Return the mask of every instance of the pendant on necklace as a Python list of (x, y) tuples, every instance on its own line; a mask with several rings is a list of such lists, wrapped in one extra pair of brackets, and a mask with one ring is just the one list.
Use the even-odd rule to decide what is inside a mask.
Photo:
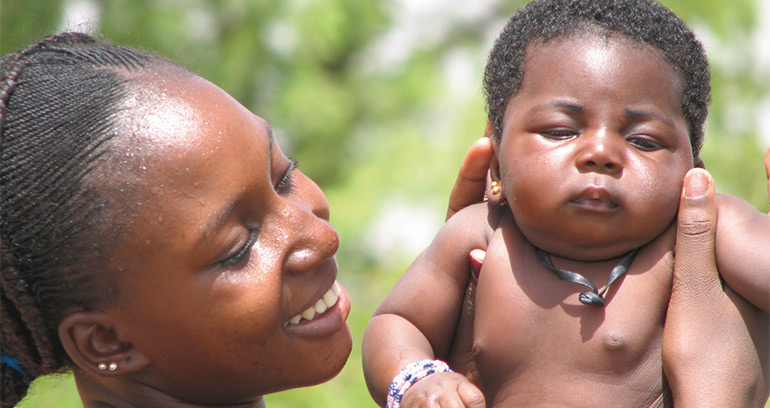
[(638, 248), (627, 254), (611, 271), (605, 288), (600, 293), (594, 284), (582, 275), (571, 271), (558, 268), (553, 265), (550, 255), (546, 252), (538, 248), (535, 248), (536, 256), (543, 266), (555, 273), (558, 278), (565, 281), (582, 285), (591, 289), (580, 293), (579, 298), (580, 302), (587, 305), (591, 305), (599, 307), (603, 306), (605, 302), (603, 296), (613, 282), (627, 271), (639, 250)]

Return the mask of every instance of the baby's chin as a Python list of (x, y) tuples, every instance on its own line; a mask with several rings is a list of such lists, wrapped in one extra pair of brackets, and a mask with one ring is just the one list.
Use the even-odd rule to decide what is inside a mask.
[(548, 253), (553, 256), (584, 262), (593, 262), (604, 261), (619, 258), (624, 256), (635, 249), (640, 248), (653, 241), (657, 237), (631, 237), (612, 240), (596, 240), (565, 238), (559, 238), (552, 235), (549, 237), (527, 239), (532, 245)]
[(534, 246), (554, 256), (585, 262), (596, 262), (620, 258), (632, 251), (658, 241), (666, 241), (662, 243), (673, 248), (676, 223), (675, 218), (670, 220), (656, 219), (635, 228), (626, 229), (622, 226), (607, 224), (583, 224), (570, 227), (562, 224), (557, 225), (552, 222), (544, 224), (530, 223), (516, 223), (519, 230), (524, 238)]

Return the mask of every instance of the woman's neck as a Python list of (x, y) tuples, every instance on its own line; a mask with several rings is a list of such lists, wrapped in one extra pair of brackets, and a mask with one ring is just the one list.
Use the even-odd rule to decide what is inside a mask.
[(163, 392), (158, 389), (146, 384), (141, 384), (116, 378), (95, 377), (89, 374), (75, 372), (75, 378), (77, 386), (84, 408), (207, 408), (211, 407), (222, 408), (265, 408), (265, 399), (261, 396), (248, 402), (226, 405), (222, 404), (210, 405), (187, 402)]

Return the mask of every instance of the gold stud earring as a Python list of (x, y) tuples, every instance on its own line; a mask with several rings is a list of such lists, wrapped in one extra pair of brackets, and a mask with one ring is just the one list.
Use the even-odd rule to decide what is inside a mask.
[(103, 363), (99, 363), (97, 367), (100, 371), (103, 371), (107, 369), (107, 364), (102, 362)]
[(501, 193), (501, 187), (499, 182), (495, 180), (491, 182), (490, 186), (492, 194), (497, 195)]
[(118, 368), (118, 364), (115, 362), (110, 362), (108, 366), (108, 370), (110, 371), (114, 371)]

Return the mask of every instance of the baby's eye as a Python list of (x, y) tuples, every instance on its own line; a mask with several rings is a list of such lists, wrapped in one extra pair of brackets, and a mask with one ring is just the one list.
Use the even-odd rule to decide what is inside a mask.
[(632, 137), (627, 140), (631, 145), (642, 151), (653, 151), (661, 149), (663, 145), (655, 140), (648, 137)]
[(284, 173), (279, 181), (275, 187), (278, 193), (286, 194), (290, 193), (293, 186), (293, 172), (297, 166), (297, 162), (290, 159), (287, 167)]
[(244, 264), (244, 263), (248, 258), (252, 248), (256, 240), (258, 234), (256, 229), (251, 229), (247, 240), (243, 246), (234, 254), (226, 258), (218, 263), (219, 266), (223, 268), (233, 268)]
[(577, 132), (573, 130), (567, 129), (552, 129), (554, 130), (541, 131), (540, 134), (549, 139), (558, 140), (566, 140), (576, 136)]

